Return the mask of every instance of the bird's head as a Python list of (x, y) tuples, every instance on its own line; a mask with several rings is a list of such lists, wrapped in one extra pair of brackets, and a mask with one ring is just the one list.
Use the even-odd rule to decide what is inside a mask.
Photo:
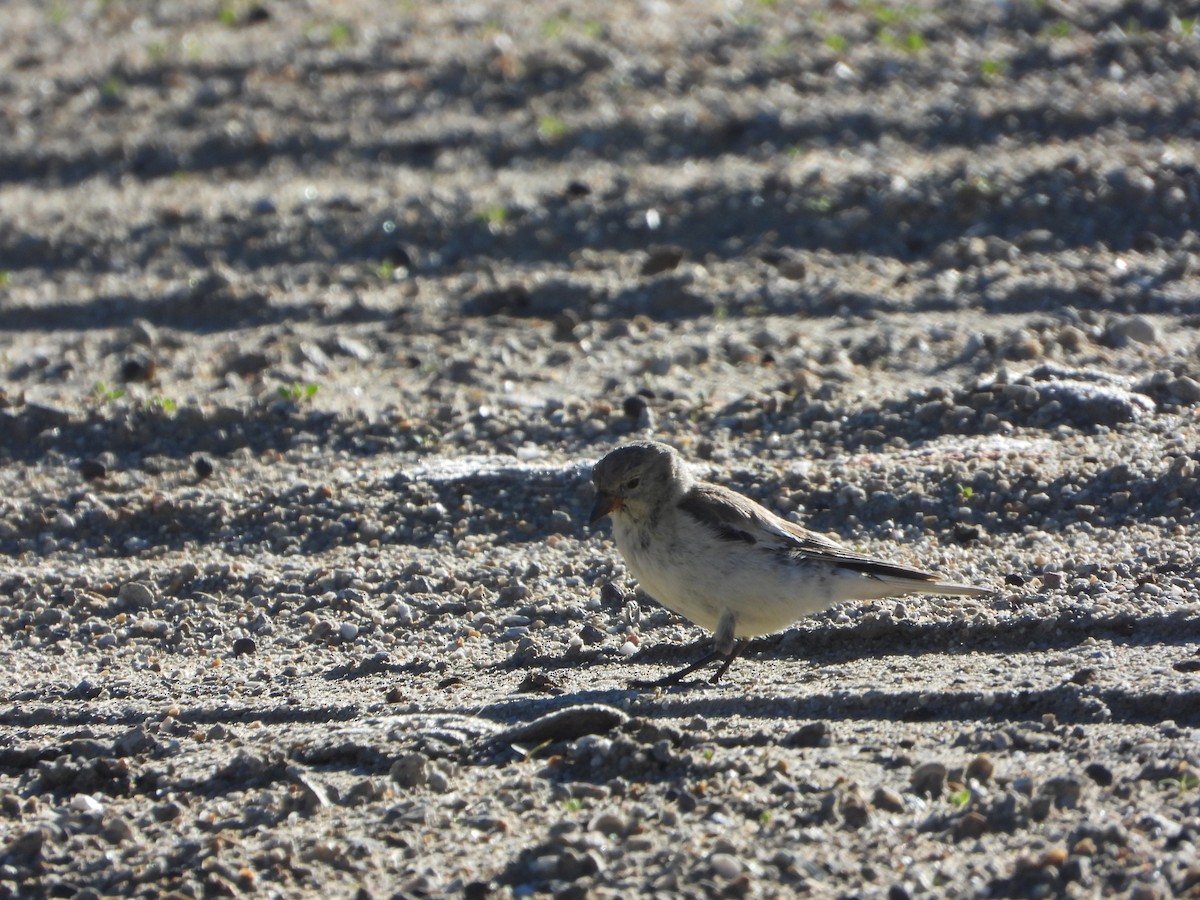
[(679, 454), (668, 445), (656, 442), (640, 442), (623, 446), (609, 453), (593, 467), (592, 480), (597, 492), (597, 498), (591, 513), (590, 525), (611, 514), (625, 515), (637, 522), (644, 521), (663, 505), (679, 498), (690, 487), (691, 479)]

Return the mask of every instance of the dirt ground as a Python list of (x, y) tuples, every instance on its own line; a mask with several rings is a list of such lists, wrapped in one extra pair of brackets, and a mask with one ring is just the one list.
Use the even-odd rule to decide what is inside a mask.
[[(0, 664), (0, 897), (525, 897), (529, 896), (1154, 897), (1200, 896), (1200, 594), (1195, 539), (1200, 488), (1200, 32), (1195, 5), (1165, 2), (630, 2), (38, 2), (9, 0), (0, 30)], [(994, 589), (979, 600), (916, 597), (839, 606), (753, 644), (722, 682), (640, 692), (627, 684), (688, 662), (700, 632), (637, 591), (603, 525), (586, 528), (590, 465), (617, 444), (647, 436), (674, 444), (707, 476), (857, 548)]]

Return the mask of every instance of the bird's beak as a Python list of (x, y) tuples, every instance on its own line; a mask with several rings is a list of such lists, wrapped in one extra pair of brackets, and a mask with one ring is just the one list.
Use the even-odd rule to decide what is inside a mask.
[(623, 505), (620, 498), (609, 494), (600, 493), (597, 498), (591, 512), (589, 523), (590, 526), (619, 508)]

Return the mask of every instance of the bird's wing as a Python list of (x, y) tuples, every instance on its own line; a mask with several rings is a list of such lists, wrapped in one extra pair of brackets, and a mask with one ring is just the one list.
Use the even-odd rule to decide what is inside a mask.
[(791, 553), (868, 575), (911, 580), (921, 582), (936, 582), (939, 576), (922, 570), (857, 553), (822, 535), (780, 518), (757, 503), (729, 489), (716, 485), (701, 483), (692, 487), (679, 503), (679, 508), (716, 532), (719, 538), (732, 541), (740, 541), (768, 550)]

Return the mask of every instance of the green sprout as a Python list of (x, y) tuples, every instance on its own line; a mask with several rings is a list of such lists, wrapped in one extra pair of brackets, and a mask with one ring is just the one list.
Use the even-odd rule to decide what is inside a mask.
[(311, 400), (318, 392), (319, 386), (314, 383), (302, 384), (298, 382), (292, 382), (291, 384), (278, 386), (277, 392), (281, 399), (294, 403)]
[(509, 214), (507, 207), (503, 205), (495, 205), (480, 210), (477, 214), (477, 218), (484, 222), (493, 230), (497, 230), (503, 227), (507, 223)]
[(566, 29), (569, 22), (569, 16), (562, 14), (545, 20), (542, 25), (542, 30), (543, 36), (549, 39), (554, 39), (562, 37)]
[(970, 803), (972, 796), (970, 789), (965, 787), (960, 790), (950, 795), (949, 799), (952, 805), (957, 808), (962, 808), (966, 806)]
[(345, 22), (336, 22), (330, 26), (328, 34), (328, 42), (333, 47), (339, 47), (344, 46), (350, 43), (352, 39), (352, 31), (350, 25)]
[(1006, 61), (991, 59), (982, 60), (980, 67), (981, 75), (986, 78), (992, 78), (1001, 76), (1007, 73), (1008, 69), (1008, 65)]
[(114, 402), (124, 397), (126, 393), (125, 389), (115, 388), (111, 388), (103, 382), (98, 382), (94, 385), (91, 396), (97, 403), (107, 403)]
[(111, 76), (102, 82), (100, 92), (103, 99), (107, 101), (114, 101), (119, 100), (126, 90), (126, 85), (121, 79), (115, 76)]
[(840, 34), (834, 33), (824, 37), (824, 44), (836, 53), (843, 53), (846, 49), (848, 43), (846, 37)]
[(570, 129), (566, 122), (555, 115), (547, 114), (540, 118), (537, 131), (542, 139), (551, 143), (557, 143), (569, 134)]

